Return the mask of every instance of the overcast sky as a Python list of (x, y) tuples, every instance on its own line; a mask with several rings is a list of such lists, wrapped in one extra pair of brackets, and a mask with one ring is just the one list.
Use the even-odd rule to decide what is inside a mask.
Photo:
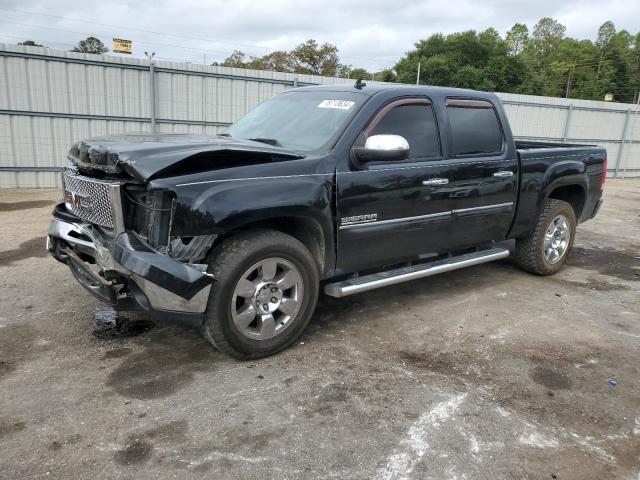
[(337, 45), (343, 63), (375, 70), (391, 66), (418, 40), (438, 32), (448, 33), (470, 29), (481, 30), (494, 26), (502, 35), (516, 22), (526, 23), (531, 29), (540, 17), (551, 16), (567, 26), (567, 36), (595, 39), (598, 27), (606, 20), (613, 20), (618, 30), (626, 29), (635, 35), (640, 29), (640, 1), (493, 0), (346, 0), (342, 2), (323, 0), (166, 0), (108, 1), (94, 2), (83, 0), (0, 0), (0, 42), (15, 43), (29, 38), (55, 49), (70, 49), (77, 41), (90, 35), (98, 36), (110, 49), (113, 37), (133, 40), (135, 56), (143, 56), (145, 50), (156, 52), (156, 58), (197, 63), (224, 60), (235, 48), (253, 55), (261, 55), (276, 49), (289, 49), (310, 38)]

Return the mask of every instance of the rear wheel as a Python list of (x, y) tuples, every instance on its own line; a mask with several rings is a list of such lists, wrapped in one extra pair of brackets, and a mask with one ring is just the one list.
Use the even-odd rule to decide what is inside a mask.
[(554, 199), (547, 199), (531, 235), (517, 240), (516, 245), (515, 259), (519, 266), (525, 270), (540, 275), (550, 275), (556, 273), (565, 263), (574, 241), (576, 229), (576, 217), (572, 206), (566, 202)]
[(253, 359), (273, 354), (289, 346), (302, 332), (310, 320), (317, 300), (319, 279), (316, 263), (306, 247), (294, 238), (277, 231), (253, 231), (241, 233), (223, 242), (213, 253), (210, 259), (210, 270), (217, 280), (212, 287), (203, 328), (204, 336), (220, 351), (240, 359)]

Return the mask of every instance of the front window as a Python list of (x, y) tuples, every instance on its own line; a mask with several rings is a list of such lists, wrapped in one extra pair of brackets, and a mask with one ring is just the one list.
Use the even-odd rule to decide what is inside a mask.
[(368, 135), (389, 134), (399, 135), (406, 139), (410, 147), (409, 159), (417, 159), (436, 158), (441, 156), (438, 132), (434, 111), (431, 105), (421, 102), (404, 104), (393, 107), (378, 123)]
[(307, 152), (331, 148), (344, 128), (367, 98), (364, 94), (353, 92), (325, 91), (296, 91), (275, 96), (252, 110), (231, 126), (225, 133), (231, 137), (257, 141), (288, 149)]

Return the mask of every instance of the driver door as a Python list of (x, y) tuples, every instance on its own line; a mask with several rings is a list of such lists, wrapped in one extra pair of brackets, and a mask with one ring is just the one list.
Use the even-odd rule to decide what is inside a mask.
[(337, 208), (338, 212), (338, 269), (345, 272), (363, 270), (434, 255), (439, 251), (444, 250), (452, 228), (451, 201), (448, 184), (449, 171), (452, 167), (442, 161), (442, 152), (436, 117), (432, 104), (427, 98), (417, 97), (393, 101), (380, 110), (363, 133), (364, 138), (380, 134), (400, 135), (408, 141), (410, 149), (409, 159), (399, 162), (371, 163), (360, 169), (350, 165), (345, 171), (338, 172), (337, 188), (338, 198)]

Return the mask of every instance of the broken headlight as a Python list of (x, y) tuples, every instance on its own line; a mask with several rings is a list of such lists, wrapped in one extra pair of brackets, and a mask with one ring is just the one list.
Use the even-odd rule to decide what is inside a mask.
[(150, 246), (164, 253), (167, 252), (170, 239), (170, 233), (173, 217), (175, 198), (172, 193), (164, 190), (148, 190), (144, 187), (129, 186), (124, 190), (125, 214), (125, 221), (127, 228), (133, 230), (146, 240)]
[(170, 192), (162, 190), (148, 190), (142, 186), (128, 186), (125, 191), (125, 215), (127, 227), (141, 236), (150, 246), (163, 253), (167, 253), (176, 260), (186, 263), (198, 263), (203, 260), (210, 249), (217, 235), (177, 236), (171, 236), (171, 229), (175, 211), (175, 196)]

